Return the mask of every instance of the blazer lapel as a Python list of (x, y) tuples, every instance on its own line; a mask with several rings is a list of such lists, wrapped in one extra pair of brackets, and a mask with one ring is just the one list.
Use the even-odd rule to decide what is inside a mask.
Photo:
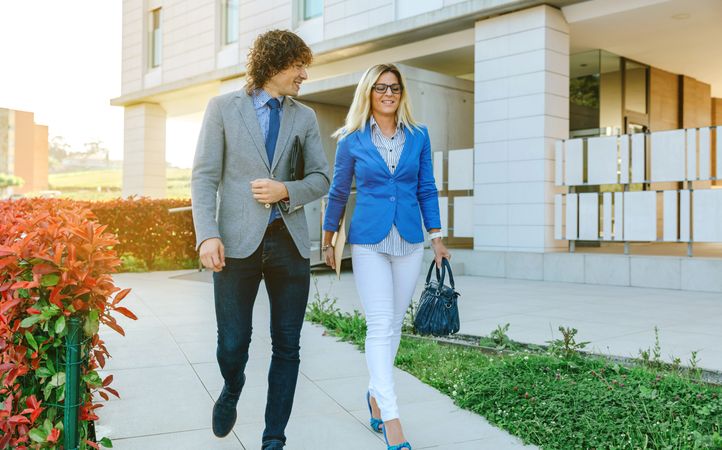
[(408, 154), (415, 150), (415, 146), (416, 136), (419, 130), (412, 130), (408, 127), (404, 127), (405, 141), (400, 159), (397, 167), (395, 173), (398, 173), (399, 169), (404, 167), (404, 161), (410, 157)]
[(387, 175), (391, 175), (390, 171), (386, 163), (380, 155), (378, 150), (374, 144), (371, 135), (371, 125), (367, 120), (366, 126), (363, 132), (359, 133), (358, 137), (362, 146), (370, 155), (372, 159), (376, 160), (378, 164), (380, 164)]
[(276, 143), (276, 147), (274, 153), (274, 158), (271, 167), (271, 171), (275, 170), (276, 167), (287, 147), (287, 143), (291, 136), (293, 128), (296, 110), (296, 106), (290, 97), (286, 96), (284, 101), (283, 110), (279, 131), (279, 135)]
[(236, 96), (235, 103), (246, 126), (254, 142), (259, 155), (269, 170), (271, 166), (267, 154), (265, 147), (265, 141), (262, 134), (252, 99), (244, 90), (240, 90)]

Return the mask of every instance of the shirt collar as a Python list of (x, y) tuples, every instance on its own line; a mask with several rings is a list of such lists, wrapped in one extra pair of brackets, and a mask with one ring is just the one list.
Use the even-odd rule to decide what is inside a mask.
[[(267, 102), (272, 98), (270, 94), (263, 89), (259, 88), (253, 91), (251, 96), (253, 101), (254, 107), (257, 110), (266, 106)], [(285, 97), (282, 96), (277, 97), (281, 105), (282, 110)]]
[[(380, 132), (380, 128), (375, 119), (373, 115), (371, 115), (370, 118), (370, 125), (372, 132), (376, 131)], [(400, 121), (397, 121), (396, 126), (396, 132), (397, 132), (401, 129), (401, 125), (402, 125)]]

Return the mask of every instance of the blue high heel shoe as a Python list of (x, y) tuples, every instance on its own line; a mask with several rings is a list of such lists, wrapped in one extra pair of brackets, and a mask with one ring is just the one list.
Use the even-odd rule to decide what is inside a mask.
[(412, 450), (411, 444), (407, 441), (406, 441), (400, 444), (394, 445), (389, 445), (387, 436), (386, 435), (385, 426), (383, 429), (383, 434), (386, 442), (387, 448), (387, 450), (400, 450), (405, 449)]
[(376, 433), (381, 433), (383, 423), (382, 419), (378, 418), (374, 418), (372, 415), (372, 408), (370, 402), (370, 392), (367, 391), (366, 398), (369, 411), (371, 417), (369, 421), (371, 427)]

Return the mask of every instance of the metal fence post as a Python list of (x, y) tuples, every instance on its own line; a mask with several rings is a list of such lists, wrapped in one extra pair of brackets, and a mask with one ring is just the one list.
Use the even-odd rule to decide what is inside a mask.
[(66, 374), (64, 412), (63, 422), (64, 432), (64, 448), (67, 450), (75, 450), (79, 447), (78, 418), (79, 406), (78, 399), (80, 380), (80, 366), (81, 362), (80, 353), (81, 352), (80, 339), (82, 330), (80, 318), (76, 317), (71, 317), (68, 324), (69, 328), (66, 338), (66, 347), (65, 352), (66, 362), (65, 366)]

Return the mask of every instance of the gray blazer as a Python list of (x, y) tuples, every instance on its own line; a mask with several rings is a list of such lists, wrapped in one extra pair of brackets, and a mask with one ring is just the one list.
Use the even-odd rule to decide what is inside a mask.
[[(208, 238), (220, 237), (225, 247), (225, 257), (244, 258), (250, 256), (261, 244), (271, 212), (252, 197), (250, 181), (259, 178), (269, 178), (285, 182), (289, 195), (289, 203), (278, 203), (282, 218), (300, 254), (305, 258), (309, 258), (310, 246), (307, 224), (303, 205), (321, 197), (329, 191), (329, 165), (322, 147), (317, 119), (312, 109), (286, 96), (273, 162), (268, 161), (264, 139), (251, 98), (244, 90), (211, 98), (206, 110), (194, 159), (191, 182), (192, 208), (197, 248)], [(289, 182), (291, 170), (291, 150), (295, 136), (299, 136), (304, 149), (305, 179)]]

